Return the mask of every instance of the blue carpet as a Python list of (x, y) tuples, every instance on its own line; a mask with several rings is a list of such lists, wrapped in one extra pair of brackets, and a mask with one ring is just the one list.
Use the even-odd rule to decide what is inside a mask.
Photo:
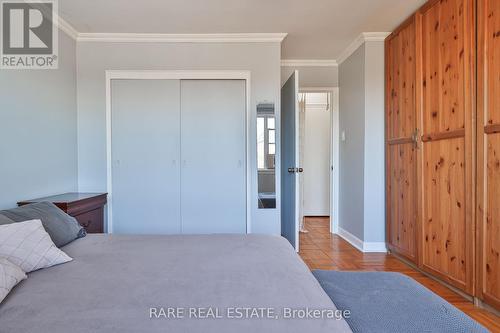
[(412, 279), (400, 273), (380, 272), (344, 272), (316, 270), (313, 274), (339, 310), (350, 310), (350, 318), (345, 318), (353, 332), (388, 333), (411, 333), (434, 332), (451, 333), (488, 332), (485, 328), (443, 299)]

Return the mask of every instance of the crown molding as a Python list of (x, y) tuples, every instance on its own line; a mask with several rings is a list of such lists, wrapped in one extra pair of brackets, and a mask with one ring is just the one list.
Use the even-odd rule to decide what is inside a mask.
[(363, 37), (365, 42), (368, 41), (383, 41), (392, 33), (390, 32), (364, 32), (361, 34)]
[(57, 16), (57, 25), (60, 30), (64, 32), (70, 37), (75, 40), (77, 40), (79, 34), (77, 30), (70, 24), (59, 16)]
[(149, 42), (176, 43), (251, 43), (282, 42), (288, 33), (228, 33), (206, 34), (165, 34), (143, 33), (80, 33), (69, 23), (60, 16), (56, 14), (56, 20), (58, 28), (64, 32), (73, 39), (79, 42)]
[(288, 59), (284, 59), (282, 60), (281, 61), (281, 66), (284, 67), (335, 67), (338, 65), (336, 60), (333, 59), (329, 60), (316, 60), (310, 59), (300, 60)]
[(366, 42), (371, 41), (377, 42), (384, 41), (386, 37), (390, 35), (390, 32), (363, 32), (342, 52), (337, 61), (339, 65), (355, 52), (358, 48)]
[(54, 26), (65, 33), (71, 38), (75, 40), (77, 39), (78, 35), (78, 31), (70, 24), (60, 16), (58, 10), (57, 3), (51, 8), (48, 7), (45, 3), (41, 3), (40, 5), (40, 9), (47, 14), (52, 14), (52, 21)]
[(163, 34), (141, 33), (79, 33), (77, 39), (80, 42), (149, 42), (172, 43), (254, 43), (277, 42), (282, 42), (288, 33), (229, 33), (207, 34)]

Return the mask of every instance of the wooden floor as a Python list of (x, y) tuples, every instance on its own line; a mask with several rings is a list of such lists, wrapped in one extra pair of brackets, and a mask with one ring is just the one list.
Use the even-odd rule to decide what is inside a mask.
[(310, 269), (338, 270), (359, 271), (393, 271), (405, 274), (413, 278), (482, 324), (492, 332), (500, 332), (500, 317), (474, 306), (471, 302), (444, 286), (410, 267), (391, 255), (379, 253), (362, 253), (340, 237), (330, 234), (329, 229), (329, 218), (306, 218), (305, 223), (305, 227), (308, 233), (301, 233), (300, 238), (300, 255)]

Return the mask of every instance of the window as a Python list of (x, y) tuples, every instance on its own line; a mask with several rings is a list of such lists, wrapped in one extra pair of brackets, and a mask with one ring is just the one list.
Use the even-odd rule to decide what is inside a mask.
[(258, 168), (261, 169), (265, 169), (265, 118), (263, 117), (258, 117), (257, 120), (257, 149), (258, 157), (257, 155), (258, 164)]
[(275, 120), (274, 116), (270, 115), (263, 115), (257, 117), (257, 138), (258, 166), (259, 169), (275, 169), (276, 140)]

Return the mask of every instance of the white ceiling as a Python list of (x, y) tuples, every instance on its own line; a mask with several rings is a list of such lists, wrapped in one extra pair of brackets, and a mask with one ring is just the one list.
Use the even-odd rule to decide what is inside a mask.
[(282, 59), (336, 59), (349, 44), (362, 32), (380, 32), (391, 31), (417, 8), (423, 4), (426, 0), (235, 0), (70, 0), (59, 1), (60, 15), (80, 33), (166, 33), (170, 34), (191, 33), (225, 33), (284, 32), (289, 33), (282, 46)]

